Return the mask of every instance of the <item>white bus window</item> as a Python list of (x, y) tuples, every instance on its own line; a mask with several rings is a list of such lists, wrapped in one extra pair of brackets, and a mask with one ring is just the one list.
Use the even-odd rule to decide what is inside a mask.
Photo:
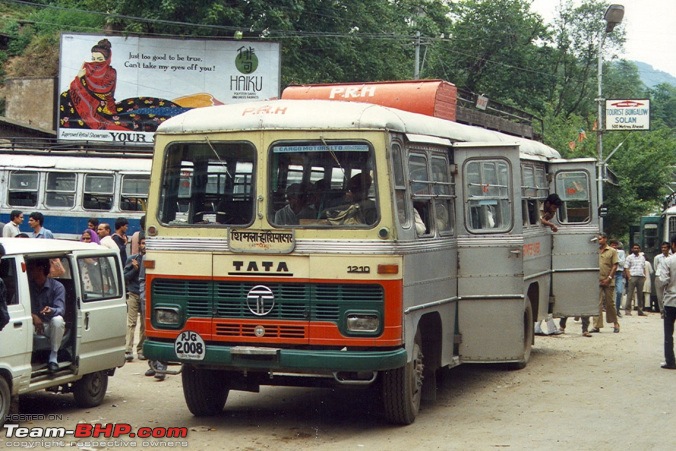
[(268, 196), (268, 220), (273, 226), (284, 227), (311, 226), (309, 227), (356, 227), (375, 224), (378, 216), (375, 200), (375, 191), (372, 155), (371, 147), (367, 144), (359, 142), (312, 141), (275, 143), (271, 148), (270, 165), (271, 175)]
[(590, 190), (589, 186), (590, 182), (590, 178), (588, 173), (581, 171), (564, 171), (556, 173), (556, 192), (564, 203), (558, 210), (559, 220), (562, 223), (588, 223), (591, 219), (591, 200), (589, 196)]
[(430, 226), (431, 222), (432, 213), (430, 198), (431, 200), (431, 179), (428, 168), (428, 162), (425, 154), (411, 153), (408, 164), (409, 170), (409, 182), (411, 186), (411, 195), (414, 212), (414, 216), (417, 212), (418, 217), (415, 222), (416, 232), (418, 236), (430, 234), (434, 232)]
[(251, 144), (242, 142), (214, 143), (192, 143), (174, 144), (167, 149), (161, 183), (160, 220), (164, 224), (177, 226), (195, 224), (214, 226), (245, 225), (253, 222), (255, 150)]
[(112, 207), (114, 187), (114, 176), (103, 174), (85, 174), (85, 180), (84, 187), (83, 208), (89, 210), (110, 210)]
[(511, 190), (510, 181), (510, 170), (507, 162), (502, 160), (472, 160), (467, 163), (464, 168), (466, 184), (467, 226), (470, 231), (483, 233), (490, 232), (505, 232), (512, 226), (512, 214), (509, 199), (509, 194)]
[(70, 173), (51, 172), (47, 174), (47, 183), (45, 193), (45, 205), (49, 207), (73, 207), (75, 199), (76, 179), (76, 174)]
[(404, 177), (404, 170), (401, 144), (397, 142), (393, 142), (391, 146), (392, 163), (393, 167), (395, 194), (395, 205), (399, 221), (402, 227), (406, 228), (410, 227), (410, 219), (409, 202), (407, 202), (405, 178)]
[(534, 163), (528, 162), (521, 164), (522, 172), (521, 190), (522, 196), (522, 217), (524, 226), (533, 225), (539, 225), (540, 214), (539, 213), (539, 207), (544, 201), (548, 195), (548, 186), (544, 166), (540, 163)]
[(431, 160), (434, 200), (433, 204), (434, 208), (435, 227), (440, 234), (452, 233), (454, 228), (453, 206), (454, 188), (449, 175), (449, 165), (446, 158), (436, 157), (432, 157)]
[(131, 175), (127, 174), (122, 177), (120, 209), (124, 211), (146, 211), (146, 206), (150, 181), (148, 176), (144, 175)]
[(15, 171), (10, 173), (9, 177), (8, 194), (8, 203), (12, 206), (28, 206), (33, 207), (37, 205), (38, 195), (38, 186), (39, 174), (36, 172)]

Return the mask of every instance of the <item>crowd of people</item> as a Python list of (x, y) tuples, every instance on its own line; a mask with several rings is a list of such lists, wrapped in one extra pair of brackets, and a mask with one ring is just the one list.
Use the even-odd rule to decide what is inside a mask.
[[(143, 266), (143, 258), (145, 254), (145, 215), (140, 220), (141, 230), (135, 232), (131, 237), (127, 236), (129, 221), (123, 217), (117, 218), (114, 224), (114, 232), (109, 223), (100, 223), (97, 218), (90, 218), (86, 229), (81, 233), (80, 241), (100, 245), (118, 251), (124, 266), (124, 273), (127, 289), (127, 329), (125, 349), (125, 359), (129, 362), (134, 360), (133, 351), (137, 325), (140, 325), (139, 339), (135, 346), (138, 360), (147, 360), (143, 353), (143, 343), (145, 339), (145, 270)], [(63, 337), (64, 324), (63, 315), (65, 299), (63, 287), (57, 280), (48, 277), (53, 267), (48, 259), (46, 266), (42, 260), (35, 260), (28, 268), (31, 282), (31, 296), (35, 310), (32, 315), (35, 332), (49, 337), (52, 347), (47, 369), (52, 372), (58, 370), (57, 354)], [(19, 230), (24, 218), (24, 212), (14, 209), (10, 214), (10, 221), (2, 227), (2, 236), (9, 238), (23, 238), (54, 239), (54, 234), (44, 226), (44, 215), (38, 211), (30, 213), (28, 223), (33, 232), (25, 234)], [(145, 374), (161, 381), (165, 378), (166, 363), (149, 361), (149, 369)], [(127, 257), (127, 247), (131, 248), (131, 256)]]

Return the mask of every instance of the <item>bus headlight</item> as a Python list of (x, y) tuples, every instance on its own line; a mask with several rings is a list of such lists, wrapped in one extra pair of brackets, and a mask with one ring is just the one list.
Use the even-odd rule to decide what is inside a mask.
[(380, 321), (378, 316), (374, 314), (359, 314), (353, 313), (347, 315), (347, 330), (350, 332), (364, 332), (373, 333), (378, 331), (380, 326)]
[(155, 323), (162, 325), (175, 326), (179, 325), (180, 320), (180, 316), (178, 310), (174, 308), (155, 308)]

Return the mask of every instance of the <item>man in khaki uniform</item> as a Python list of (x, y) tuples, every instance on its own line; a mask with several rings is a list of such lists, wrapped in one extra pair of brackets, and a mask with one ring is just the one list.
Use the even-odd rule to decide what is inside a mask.
[(611, 247), (607, 244), (608, 239), (606, 233), (602, 233), (598, 235), (599, 249), (599, 285), (600, 289), (599, 300), (599, 315), (595, 318), (594, 328), (589, 332), (597, 334), (604, 325), (602, 316), (604, 307), (606, 311), (606, 322), (614, 324), (614, 332), (618, 333), (620, 329), (615, 308), (614, 297), (615, 274), (618, 268), (619, 258), (616, 250)]

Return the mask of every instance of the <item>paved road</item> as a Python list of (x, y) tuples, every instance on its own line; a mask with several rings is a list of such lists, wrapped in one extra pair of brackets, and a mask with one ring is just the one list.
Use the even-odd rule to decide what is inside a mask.
[[(662, 325), (657, 313), (646, 318), (634, 316), (622, 319), (621, 333), (615, 335), (609, 327), (590, 338), (581, 337), (579, 323), (569, 320), (567, 334), (554, 337), (537, 337), (530, 364), (522, 371), (507, 371), (495, 365), (466, 365), (440, 373), (441, 388), (435, 406), (425, 405), (415, 423), (407, 427), (392, 427), (380, 417), (378, 400), (364, 391), (264, 387), (259, 394), (232, 391), (222, 415), (211, 418), (194, 418), (185, 406), (179, 377), (169, 377), (163, 383), (144, 377), (145, 363), (136, 361), (126, 365), (110, 381), (108, 394), (101, 407), (81, 410), (74, 407), (71, 396), (42, 393), (22, 398), (21, 415), (44, 415), (57, 417), (23, 422), (26, 427), (62, 426), (71, 429), (78, 423), (129, 423), (135, 432), (142, 427), (187, 427), (187, 438), (170, 440), (177, 447), (184, 445), (192, 449), (265, 450), (296, 450), (315, 449), (338, 450), (492, 450), (498, 449), (653, 450), (672, 449), (676, 441), (676, 371), (662, 370)], [(149, 439), (123, 437), (102, 446), (93, 439), (79, 439), (79, 445), (99, 449), (121, 449), (133, 441), (139, 449), (154, 449)], [(24, 438), (0, 440), (0, 448), (22, 441), (39, 449), (53, 444), (40, 442), (47, 439)]]

